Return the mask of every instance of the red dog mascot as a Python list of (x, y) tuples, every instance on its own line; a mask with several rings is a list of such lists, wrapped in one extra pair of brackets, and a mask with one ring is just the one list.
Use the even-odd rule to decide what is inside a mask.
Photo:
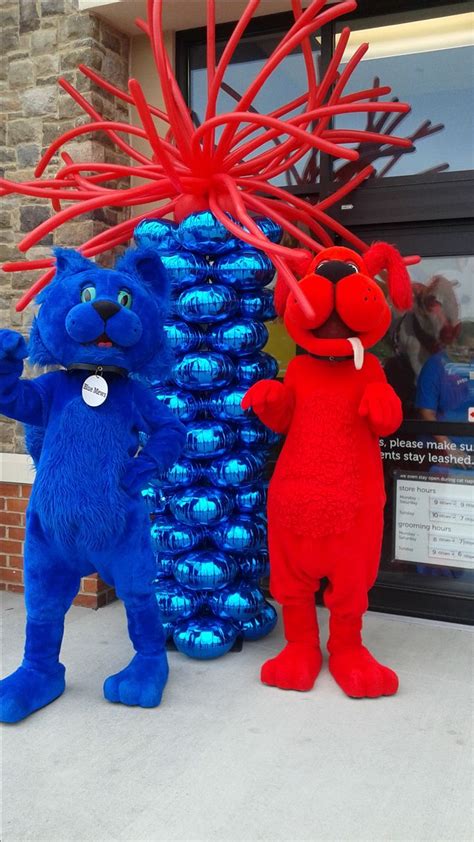
[(345, 247), (332, 247), (320, 252), (300, 285), (315, 314), (309, 320), (282, 282), (276, 282), (275, 303), (290, 336), (306, 352), (291, 360), (283, 383), (266, 379), (251, 386), (243, 401), (271, 429), (287, 436), (269, 488), (268, 511), (271, 592), (282, 607), (286, 645), (280, 654), (262, 665), (261, 681), (284, 689), (311, 690), (322, 665), (314, 597), (323, 576), (330, 581), (323, 598), (330, 612), (329, 669), (337, 683), (351, 697), (391, 695), (398, 690), (398, 678), (392, 670), (378, 663), (363, 645), (361, 639), (362, 617), (368, 606), (368, 591), (375, 582), (380, 556), (385, 498), (379, 438), (395, 431), (402, 421), (401, 402), (387, 382), (377, 358), (363, 353), (385, 334), (392, 315), (381, 289), (372, 277), (386, 268), (390, 295), (396, 309), (407, 309), (411, 303), (410, 280), (398, 251), (383, 243), (375, 243), (362, 257)]

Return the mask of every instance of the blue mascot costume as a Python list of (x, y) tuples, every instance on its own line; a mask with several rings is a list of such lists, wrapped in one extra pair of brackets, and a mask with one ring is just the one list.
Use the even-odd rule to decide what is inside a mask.
[[(126, 606), (129, 634), (136, 653), (128, 667), (104, 681), (104, 695), (110, 701), (150, 708), (159, 704), (168, 673), (163, 630), (151, 584), (155, 566), (151, 545), (148, 515), (140, 494), (149, 477), (170, 467), (181, 453), (185, 435), (183, 426), (145, 387), (146, 377), (165, 372), (169, 359), (162, 325), (167, 314), (168, 287), (165, 269), (152, 249), (129, 250), (112, 269), (102, 269), (73, 250), (57, 249), (55, 279), (39, 296), (40, 309), (32, 327), (28, 349), (21, 334), (8, 330), (0, 331), (0, 412), (30, 426), (30, 450), (36, 463), (36, 477), (27, 514), (24, 569), (27, 616), (25, 653), (21, 666), (1, 683), (2, 721), (17, 722), (57, 698), (65, 689), (65, 668), (59, 661), (65, 615), (79, 588), (81, 577), (96, 571), (113, 587)], [(33, 363), (62, 366), (33, 380), (21, 379), (24, 357)], [(139, 451), (139, 434), (145, 434), (146, 444)]]

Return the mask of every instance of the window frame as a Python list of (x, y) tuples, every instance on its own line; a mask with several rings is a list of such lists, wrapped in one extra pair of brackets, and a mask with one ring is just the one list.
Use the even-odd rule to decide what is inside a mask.
[[(390, 571), (381, 567), (378, 579), (369, 594), (369, 608), (376, 611), (407, 616), (413, 616), (450, 622), (459, 622), (474, 626), (473, 605), (473, 593), (456, 591), (450, 580), (440, 576), (417, 582), (390, 581)], [(423, 257), (470, 256), (474, 250), (471, 225), (467, 219), (461, 222), (441, 220), (430, 224), (424, 222), (415, 224), (409, 223), (402, 225), (374, 225), (356, 228), (353, 232), (370, 242), (376, 237), (389, 242), (394, 242), (405, 253), (417, 252)], [(421, 420), (406, 420), (393, 435), (409, 439), (427, 434), (427, 428), (431, 434), (474, 437), (474, 425), (468, 422), (428, 422)], [(422, 587), (424, 581), (430, 587)]]
[[(366, 182), (345, 201), (331, 209), (331, 215), (367, 242), (380, 239), (397, 244), (402, 253), (417, 253), (429, 257), (473, 254), (472, 222), (473, 218), (474, 170), (463, 171), (399, 176)], [(377, 611), (474, 625), (472, 595), (454, 592), (441, 577), (436, 577), (427, 589), (418, 584), (399, 581), (377, 581), (370, 593), (370, 608)], [(192, 46), (206, 44), (206, 28), (202, 27), (176, 33), (176, 76), (185, 99), (189, 100), (190, 81), (189, 52)], [(358, 10), (324, 27), (321, 33), (322, 65), (327, 65), (333, 49), (337, 24), (360, 21), (374, 16), (373, 0), (359, 0)], [(245, 33), (250, 36), (286, 32), (293, 19), (290, 12), (252, 19)], [(284, 188), (311, 201), (319, 195), (326, 195), (331, 190), (331, 175), (330, 158), (321, 155), (321, 177), (318, 184)], [(429, 425), (430, 432), (443, 433), (454, 435), (473, 435), (471, 424), (438, 423)], [(427, 4), (421, 0), (398, 0), (396, 13), (424, 12)], [(404, 422), (399, 432), (411, 436), (421, 434), (427, 422), (413, 420)], [(389, 16), (394, 13), (393, 0), (378, 0), (376, 17)], [(428, 0), (430, 10), (438, 10), (440, 15), (448, 13), (452, 5), (444, 0)], [(227, 39), (233, 30), (235, 22), (216, 26), (217, 38)], [(458, 0), (456, 7), (471, 8), (470, 0)]]

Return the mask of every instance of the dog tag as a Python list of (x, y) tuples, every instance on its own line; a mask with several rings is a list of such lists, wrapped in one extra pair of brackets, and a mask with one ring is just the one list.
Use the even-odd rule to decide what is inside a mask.
[(86, 404), (92, 407), (97, 407), (104, 403), (108, 395), (108, 385), (106, 380), (102, 376), (94, 374), (88, 377), (84, 382), (82, 388), (82, 398)]

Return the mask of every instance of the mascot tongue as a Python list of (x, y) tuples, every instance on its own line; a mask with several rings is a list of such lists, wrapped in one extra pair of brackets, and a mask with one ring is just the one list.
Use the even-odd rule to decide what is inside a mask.
[(349, 337), (347, 340), (352, 347), (354, 363), (356, 370), (360, 370), (362, 368), (364, 360), (364, 347), (359, 337)]

